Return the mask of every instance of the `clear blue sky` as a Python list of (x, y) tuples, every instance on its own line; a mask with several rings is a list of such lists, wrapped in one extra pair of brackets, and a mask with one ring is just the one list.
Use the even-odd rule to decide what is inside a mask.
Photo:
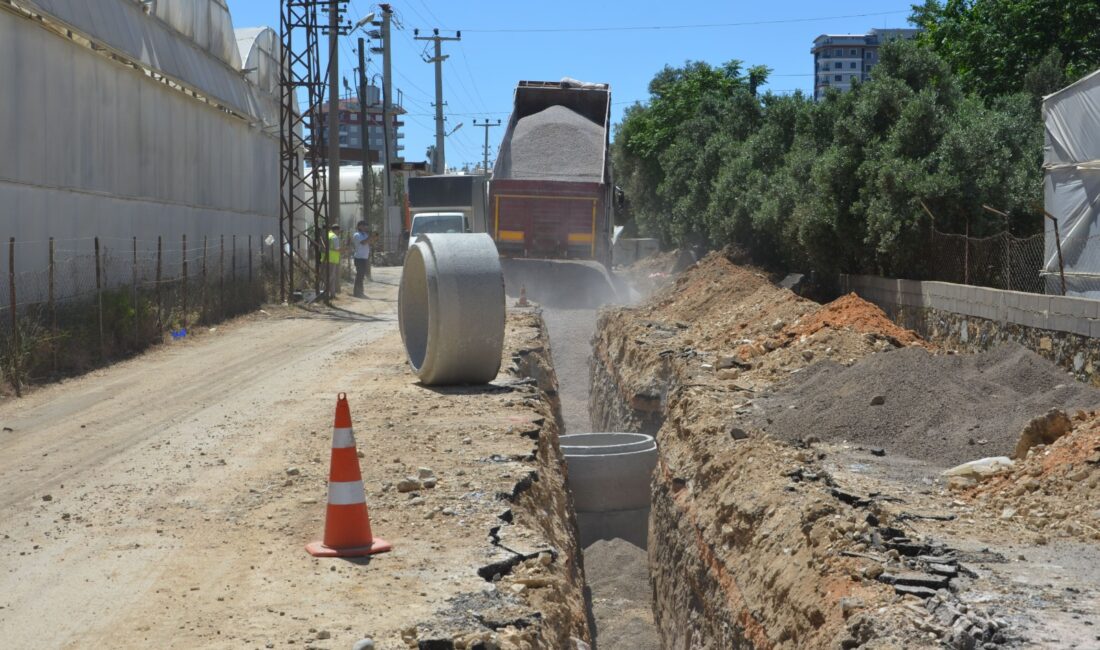
[[(649, 0), (528, 2), (512, 0), (463, 1), (451, 0), (396, 0), (391, 3), (404, 29), (394, 33), (395, 87), (404, 92), (406, 160), (423, 160), (426, 147), (434, 142), (434, 66), (421, 60), (420, 53), (426, 43), (413, 41), (412, 29), (462, 30), (462, 41), (444, 43), (444, 53), (452, 56), (444, 65), (445, 95), (448, 130), (462, 122), (464, 126), (446, 140), (448, 166), (480, 160), (483, 130), (472, 125), (473, 118), (507, 121), (514, 85), (519, 80), (556, 80), (564, 76), (611, 84), (616, 122), (628, 104), (647, 98), (647, 83), (664, 64), (679, 65), (690, 59), (716, 64), (732, 59), (769, 66), (774, 71), (768, 87), (777, 92), (798, 89), (812, 93), (812, 60), (809, 50), (813, 39), (821, 33), (860, 33), (872, 27), (905, 27), (913, 0), (796, 0), (707, 2), (686, 0), (671, 3)], [(279, 0), (227, 0), (236, 28), (264, 25), (278, 28)], [(782, 23), (652, 30), (523, 32), (478, 30), (505, 30), (664, 26), (734, 23), (760, 23), (786, 20)], [(351, 79), (351, 68), (357, 65), (354, 38), (345, 38), (341, 51), (341, 74)], [(352, 23), (376, 8), (370, 0), (350, 0), (348, 14)], [(504, 129), (491, 129), (490, 142), (494, 152)], [(371, 73), (381, 71), (380, 54), (367, 64)]]

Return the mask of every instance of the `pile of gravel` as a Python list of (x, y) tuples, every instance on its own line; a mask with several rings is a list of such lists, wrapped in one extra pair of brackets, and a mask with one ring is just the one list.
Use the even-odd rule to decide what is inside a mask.
[(598, 182), (602, 180), (605, 133), (601, 126), (563, 106), (555, 105), (518, 120), (515, 126), (508, 151), (502, 152), (503, 165), (496, 171), (499, 178), (523, 180), (555, 180), (585, 182)]
[(818, 363), (797, 374), (773, 395), (757, 401), (762, 415), (757, 425), (775, 436), (789, 440), (806, 439), (813, 436), (825, 441), (847, 441), (948, 467), (985, 456), (1011, 455), (1024, 426), (1053, 407), (1071, 411), (1100, 408), (1100, 391), (1079, 382), (1048, 361), (1018, 344), (1004, 344), (990, 351), (971, 355), (935, 355), (922, 348), (912, 347), (871, 355), (848, 367), (829, 361)]

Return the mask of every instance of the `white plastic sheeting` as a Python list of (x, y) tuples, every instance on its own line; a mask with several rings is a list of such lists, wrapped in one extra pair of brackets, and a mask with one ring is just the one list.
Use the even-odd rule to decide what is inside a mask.
[[(1058, 219), (1065, 270), (1067, 294), (1100, 298), (1100, 70), (1066, 88), (1045, 98), (1043, 104), (1045, 131), (1044, 162), (1045, 210)], [(1061, 293), (1058, 256), (1053, 223), (1046, 219), (1044, 271), (1048, 293)]]
[[(273, 113), (266, 105), (266, 98), (240, 75), (241, 61), (228, 11), (219, 0), (155, 0), (154, 11), (147, 15), (136, 0), (97, 0), (93, 2), (70, 0), (17, 0), (17, 4), (24, 6), (70, 28), (95, 42), (101, 43), (149, 67), (192, 87), (222, 104), (244, 115), (267, 116)], [(201, 41), (192, 41), (189, 34), (195, 34)], [(273, 111), (277, 125), (277, 102)]]
[[(18, 240), (17, 272), (38, 271), (46, 266), (45, 240), (56, 237), (61, 251), (75, 248), (64, 243), (98, 236), (109, 241), (154, 240), (160, 235), (174, 247), (184, 233), (192, 243), (222, 235), (261, 238), (276, 231), (279, 208), (279, 141), (256, 124), (230, 115), (57, 34), (14, 12), (0, 11), (0, 88), (17, 89), (0, 100), (0, 124), (4, 125), (5, 156), (0, 156), (0, 235)], [(68, 2), (70, 6), (93, 4), (98, 9), (119, 4), (118, 0), (98, 0), (94, 3)], [(160, 23), (139, 11), (138, 15), (148, 24)], [(22, 254), (23, 246), (36, 246), (34, 254)], [(209, 60), (211, 56), (191, 45), (191, 49)], [(251, 87), (238, 72), (238, 83)]]

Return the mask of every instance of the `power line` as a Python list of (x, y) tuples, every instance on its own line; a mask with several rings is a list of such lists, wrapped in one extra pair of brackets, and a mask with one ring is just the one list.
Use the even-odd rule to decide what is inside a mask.
[(503, 28), (481, 29), (463, 29), (468, 33), (546, 33), (635, 31), (701, 29), (799, 23), (892, 15), (910, 13), (904, 10), (806, 18), (798, 18), (740, 22), (670, 25), (622, 26), (581, 27), (547, 28)]

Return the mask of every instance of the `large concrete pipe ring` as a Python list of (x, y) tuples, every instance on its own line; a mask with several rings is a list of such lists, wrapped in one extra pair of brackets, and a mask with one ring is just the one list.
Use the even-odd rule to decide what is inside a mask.
[(474, 234), (422, 234), (406, 253), (399, 293), (399, 325), (409, 362), (424, 385), (477, 384), (491, 382), (499, 371), (504, 340), (505, 302), (504, 281), (495, 244), (486, 233)]
[(646, 544), (651, 495), (650, 490), (651, 476), (657, 461), (657, 448), (653, 436), (637, 433), (584, 433), (560, 436), (560, 445), (568, 468), (568, 484), (572, 493), (579, 526), (582, 548), (600, 539), (621, 538), (643, 548)]

